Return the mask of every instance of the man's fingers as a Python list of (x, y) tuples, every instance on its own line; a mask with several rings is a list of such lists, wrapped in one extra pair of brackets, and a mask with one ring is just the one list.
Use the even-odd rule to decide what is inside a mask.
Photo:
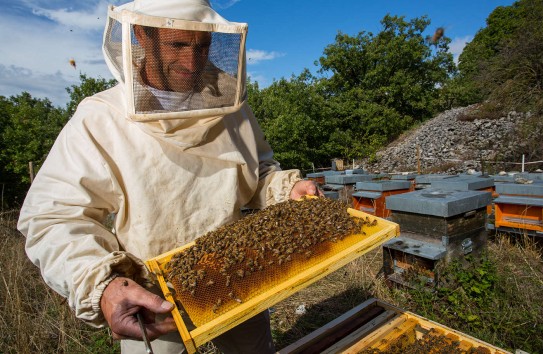
[(139, 325), (135, 316), (126, 314), (116, 317), (112, 318), (112, 322), (110, 323), (110, 327), (112, 331), (112, 337), (115, 339), (126, 339), (128, 338), (133, 339), (137, 339), (141, 337), (141, 331)]
[(174, 320), (171, 316), (162, 321), (153, 323), (145, 324), (147, 335), (151, 340), (158, 338), (158, 337), (167, 333), (177, 331), (177, 328)]
[(174, 309), (174, 305), (173, 304), (163, 299), (158, 295), (150, 292), (132, 280), (127, 279), (124, 284), (127, 299), (133, 304), (143, 307), (149, 310), (154, 313), (167, 313)]
[[(123, 316), (117, 321), (110, 324), (112, 331), (112, 337), (117, 340), (124, 339), (128, 339), (143, 340), (143, 335), (139, 323), (135, 314), (133, 315), (127, 315)], [(170, 332), (176, 331), (177, 329), (174, 319), (171, 317), (167, 317), (161, 321), (149, 323), (144, 323), (148, 338), (152, 340)]]
[(159, 295), (149, 292), (142, 288), (143, 292), (139, 295), (141, 295), (138, 299), (136, 303), (141, 306), (144, 307), (152, 312), (157, 313), (167, 313), (173, 310), (174, 306), (173, 304), (161, 298)]
[(155, 323), (155, 314), (166, 314), (172, 310), (174, 305), (160, 297), (160, 296), (148, 291), (132, 280), (127, 278), (119, 277), (111, 281), (102, 294), (101, 307), (103, 313), (113, 333), (113, 338), (118, 339), (130, 338), (142, 340), (142, 334), (136, 315), (139, 311), (144, 317), (145, 327), (149, 326), (150, 333), (149, 338), (156, 338), (161, 335), (165, 334), (176, 329), (175, 324), (172, 319), (163, 323)]

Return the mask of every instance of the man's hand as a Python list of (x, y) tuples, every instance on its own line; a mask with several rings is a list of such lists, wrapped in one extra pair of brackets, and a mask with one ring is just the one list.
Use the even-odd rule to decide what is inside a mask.
[(117, 277), (109, 283), (103, 293), (100, 304), (104, 316), (112, 331), (112, 335), (114, 339), (131, 339), (142, 340), (143, 338), (136, 315), (139, 311), (142, 315), (148, 338), (152, 340), (162, 335), (176, 330), (176, 326), (172, 317), (167, 318), (161, 322), (155, 322), (155, 314), (165, 314), (169, 312), (173, 309), (174, 305), (169, 302), (164, 300), (159, 296), (148, 291), (131, 279), (121, 277)]
[(303, 196), (307, 195), (311, 195), (321, 197), (319, 196), (324, 196), (323, 192), (319, 189), (317, 183), (313, 181), (306, 180), (302, 180), (297, 182), (292, 189), (290, 193), (290, 199), (299, 199)]

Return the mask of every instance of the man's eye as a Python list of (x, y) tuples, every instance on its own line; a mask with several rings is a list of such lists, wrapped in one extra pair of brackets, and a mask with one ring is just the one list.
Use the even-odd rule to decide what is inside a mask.
[(185, 48), (189, 46), (187, 43), (167, 43), (166, 45), (174, 49), (180, 49)]

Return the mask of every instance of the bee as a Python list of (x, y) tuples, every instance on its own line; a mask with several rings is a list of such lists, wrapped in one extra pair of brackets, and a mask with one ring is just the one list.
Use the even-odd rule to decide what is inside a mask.
[(229, 275), (227, 275), (226, 278), (226, 287), (229, 287), (230, 285), (231, 280), (231, 276)]
[(445, 31), (443, 27), (439, 27), (435, 30), (434, 34), (431, 37), (429, 36), (426, 37), (426, 40), (431, 44), (437, 44), (437, 43), (444, 35)]
[(228, 295), (230, 298), (239, 303), (242, 303), (242, 300), (236, 297), (234, 293), (232, 292), (231, 291)]
[(76, 69), (76, 62), (74, 58), (70, 58), (69, 60), (69, 64), (75, 69)]
[(222, 304), (222, 301), (220, 297), (214, 305), (213, 304), (212, 311), (213, 313), (217, 313)]

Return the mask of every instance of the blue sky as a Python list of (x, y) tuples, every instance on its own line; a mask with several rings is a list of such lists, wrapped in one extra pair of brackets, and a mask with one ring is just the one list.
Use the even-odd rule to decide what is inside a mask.
[[(248, 75), (262, 87), (266, 87), (275, 80), (297, 75), (305, 68), (315, 71), (314, 62), (321, 56), (324, 48), (333, 42), (338, 31), (354, 36), (362, 31), (377, 33), (381, 31), (380, 20), (387, 14), (405, 16), (407, 20), (425, 15), (430, 19), (431, 23), (427, 30), (429, 36), (438, 27), (445, 27), (445, 35), (453, 40), (449, 50), (457, 57), (467, 42), (471, 41), (478, 30), (484, 27), (486, 18), (497, 6), (510, 6), (514, 0), (457, 0), (453, 1), (401, 0), (273, 0), (210, 0), (213, 6), (226, 20), (249, 23), (249, 33), (247, 41), (248, 63)], [(63, 106), (69, 101), (65, 87), (79, 84), (79, 73), (93, 77), (112, 78), (103, 59), (101, 44), (108, 4), (119, 5), (125, 2), (116, 0), (109, 1), (97, 0), (73, 1), (57, 0), (0, 0), (0, 95), (11, 96), (26, 91), (35, 97), (48, 98), (56, 105)], [(75, 70), (70, 64), (71, 57), (77, 62)]]

